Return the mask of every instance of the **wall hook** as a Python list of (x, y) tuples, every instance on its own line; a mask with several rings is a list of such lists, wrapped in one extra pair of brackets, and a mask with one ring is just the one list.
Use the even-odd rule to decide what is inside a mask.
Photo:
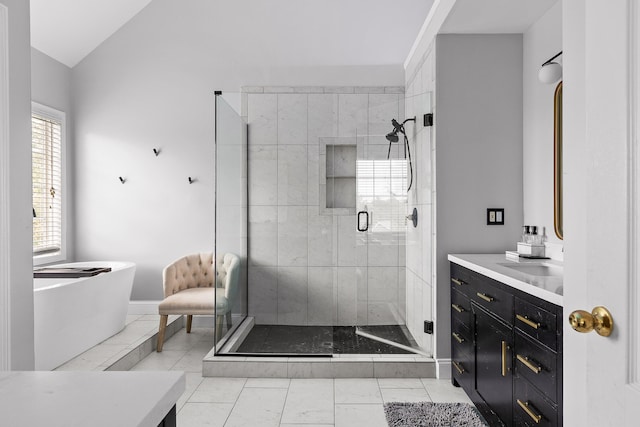
[(188, 177), (189, 184), (194, 184), (192, 183), (196, 182), (196, 179), (192, 179), (192, 177)]
[(127, 179), (125, 179), (121, 176), (119, 177), (118, 177), (121, 183), (124, 184), (125, 184), (126, 180)]
[(153, 151), (156, 157), (160, 154), (161, 150), (159, 149), (153, 148)]

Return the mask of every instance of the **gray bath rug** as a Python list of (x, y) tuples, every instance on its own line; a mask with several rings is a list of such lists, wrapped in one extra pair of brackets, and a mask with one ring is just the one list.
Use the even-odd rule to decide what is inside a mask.
[(396, 402), (384, 403), (384, 408), (387, 421), (390, 427), (443, 427), (447, 426), (454, 427), (460, 426), (469, 427), (486, 427), (487, 425), (482, 419), (476, 408), (466, 403), (443, 403), (421, 402), (414, 403)]

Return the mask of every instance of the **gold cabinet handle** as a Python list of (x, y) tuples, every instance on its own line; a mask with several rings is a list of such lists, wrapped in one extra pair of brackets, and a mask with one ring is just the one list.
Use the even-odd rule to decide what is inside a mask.
[(456, 304), (451, 304), (452, 308), (458, 312), (461, 313), (465, 311), (462, 307)]
[(614, 324), (611, 314), (605, 307), (598, 306), (593, 309), (591, 313), (583, 310), (577, 310), (572, 312), (569, 317), (569, 322), (574, 330), (582, 333), (586, 333), (595, 330), (600, 335), (606, 337), (610, 336), (612, 332)]
[(538, 374), (542, 371), (542, 367), (534, 365), (526, 356), (523, 356), (519, 354), (516, 355), (517, 360), (518, 360), (528, 368), (535, 373)]
[(452, 334), (453, 338), (457, 340), (458, 342), (458, 343), (462, 344), (465, 340), (458, 334), (454, 332)]
[(461, 364), (455, 361), (452, 361), (452, 363), (456, 369), (459, 373), (459, 374), (463, 374), (465, 371)]
[(520, 407), (529, 415), (534, 422), (538, 424), (541, 421), (542, 417), (541, 415), (537, 414), (529, 407), (529, 403), (528, 402), (524, 402), (517, 398), (517, 402)]
[(487, 295), (483, 293), (477, 292), (477, 296), (484, 300), (488, 302), (490, 302), (494, 301), (494, 298)]
[(541, 328), (539, 327), (542, 325), (531, 320), (526, 316), (520, 315), (521, 314), (516, 314), (516, 319), (535, 329)]
[(451, 278), (451, 280), (454, 284), (458, 285), (462, 286), (460, 285), (464, 285), (467, 283), (463, 281), (455, 278)]
[(503, 377), (506, 377), (507, 371), (507, 359), (506, 355), (507, 349), (507, 342), (505, 341), (501, 341), (501, 373)]

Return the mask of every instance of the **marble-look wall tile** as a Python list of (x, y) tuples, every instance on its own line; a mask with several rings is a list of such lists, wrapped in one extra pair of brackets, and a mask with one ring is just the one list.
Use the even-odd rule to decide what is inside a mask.
[(397, 305), (398, 285), (398, 267), (368, 267), (368, 302), (389, 302)]
[(376, 233), (375, 238), (369, 239), (368, 248), (368, 266), (399, 266), (399, 240), (395, 235), (395, 233), (382, 233)]
[(278, 324), (283, 325), (307, 325), (308, 279), (308, 269), (305, 267), (278, 267)]
[(302, 266), (306, 267), (308, 264), (308, 224), (307, 218), (308, 214), (308, 210), (307, 206), (278, 206), (278, 266)]
[(364, 135), (368, 134), (367, 112), (368, 98), (368, 94), (340, 94), (338, 99), (339, 103), (338, 116), (338, 136), (351, 136)]
[(338, 216), (338, 266), (366, 266), (367, 260), (367, 244), (366, 235), (356, 230), (356, 215)]
[(286, 145), (295, 144), (293, 145), (307, 144), (307, 94), (278, 94), (278, 145)]
[(308, 144), (312, 145), (318, 143), (318, 138), (323, 137), (336, 137), (338, 134), (338, 94), (310, 94), (308, 97)]
[(249, 232), (250, 238), (248, 239), (249, 249), (249, 266), (278, 266), (277, 252), (278, 246), (278, 206), (251, 206), (249, 210)]
[(273, 205), (277, 204), (278, 196), (278, 150), (276, 145), (251, 145), (248, 150), (249, 178), (249, 189), (248, 200), (250, 205)]
[(338, 267), (338, 274), (337, 321), (338, 325), (353, 325), (357, 324), (357, 293), (357, 280), (356, 267)]
[[(309, 206), (318, 206), (320, 202), (320, 192), (319, 169), (319, 147), (316, 143), (315, 145), (309, 144), (307, 148), (307, 202)], [(323, 157), (324, 160), (327, 157)]]
[(274, 267), (255, 267), (249, 266), (249, 302), (248, 315), (255, 317), (256, 324), (277, 324), (278, 302), (277, 294), (278, 280), (278, 270)]
[[(335, 298), (337, 291), (337, 284), (334, 280), (337, 276), (337, 268), (333, 267), (308, 267), (308, 325), (318, 325), (331, 326), (336, 324), (337, 318), (337, 302)], [(334, 279), (334, 270), (336, 274)]]
[(248, 111), (249, 145), (258, 144), (277, 144), (277, 95), (273, 94), (248, 94)]
[(337, 250), (337, 243), (334, 237), (334, 228), (337, 228), (337, 218), (330, 215), (320, 215), (317, 206), (310, 206), (308, 209), (308, 266), (331, 266), (335, 265), (335, 257)]
[(277, 174), (278, 186), (278, 204), (282, 206), (307, 206), (308, 199), (307, 196), (308, 191), (307, 184), (307, 145), (280, 145), (278, 148)]
[(405, 267), (398, 267), (398, 295), (397, 299), (398, 303), (398, 313), (401, 320), (401, 324), (406, 324), (406, 292), (407, 272)]
[(399, 116), (399, 104), (402, 97), (397, 94), (369, 94), (368, 121), (368, 135), (379, 135), (383, 136), (392, 131), (393, 127), (391, 120), (396, 119), (399, 123), (403, 122), (405, 118)]

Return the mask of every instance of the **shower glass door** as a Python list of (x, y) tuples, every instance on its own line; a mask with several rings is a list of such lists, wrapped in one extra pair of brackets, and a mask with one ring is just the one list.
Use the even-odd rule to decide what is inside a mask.
[[(405, 157), (404, 141), (401, 134), (398, 142), (390, 142), (385, 138), (385, 134), (374, 134), (358, 133), (356, 171), (356, 244), (358, 252), (366, 253), (366, 261), (358, 265), (357, 281), (358, 317), (357, 334), (389, 345), (378, 347), (382, 353), (404, 353), (417, 346), (406, 326), (405, 257), (406, 216), (407, 208), (407, 190), (410, 178), (408, 161)], [(393, 130), (389, 117), (387, 128)]]

